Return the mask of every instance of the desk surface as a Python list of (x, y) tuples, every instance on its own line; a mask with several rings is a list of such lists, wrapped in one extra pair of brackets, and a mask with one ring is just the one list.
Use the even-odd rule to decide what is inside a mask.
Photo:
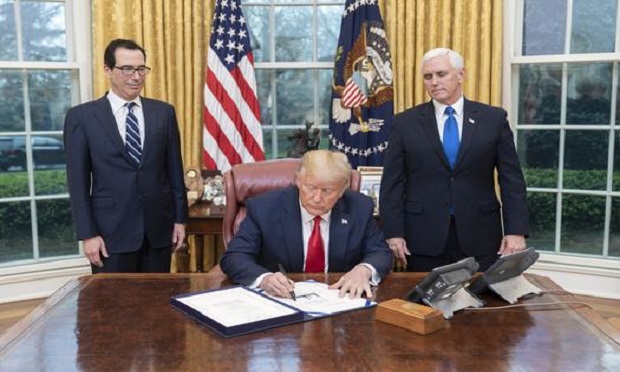
[[(225, 339), (196, 323), (169, 305), (171, 295), (220, 287), (229, 283), (223, 276), (214, 274), (102, 274), (80, 278), (69, 283), (26, 317), (0, 337), (0, 371), (45, 370), (117, 371), (132, 370), (192, 371), (213, 370), (287, 370), (424, 370), (526, 370), (572, 370), (620, 370), (620, 336), (601, 318), (586, 307), (570, 309), (566, 304), (540, 310), (521, 308), (497, 311), (459, 311), (443, 330), (424, 336), (374, 320), (375, 309), (357, 311), (304, 323), (290, 325), (254, 334)], [(416, 273), (392, 273), (377, 290), (377, 299), (381, 301), (402, 296), (424, 276)], [(571, 295), (549, 293), (522, 302), (530, 303), (572, 300)], [(310, 278), (331, 283), (340, 275), (298, 275), (291, 275), (296, 280)], [(560, 289), (546, 277), (530, 276), (531, 280), (544, 289)], [(504, 305), (489, 293), (485, 299), (490, 307)]]

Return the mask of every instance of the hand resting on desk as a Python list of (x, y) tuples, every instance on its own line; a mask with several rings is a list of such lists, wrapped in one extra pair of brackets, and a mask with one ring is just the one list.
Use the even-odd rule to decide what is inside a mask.
[(347, 292), (349, 293), (349, 298), (360, 298), (363, 294), (367, 298), (372, 298), (373, 295), (371, 290), (370, 279), (372, 274), (370, 269), (368, 267), (361, 265), (357, 265), (350, 271), (344, 275), (335, 283), (329, 286), (330, 289), (340, 289), (339, 296), (342, 297), (346, 296)]

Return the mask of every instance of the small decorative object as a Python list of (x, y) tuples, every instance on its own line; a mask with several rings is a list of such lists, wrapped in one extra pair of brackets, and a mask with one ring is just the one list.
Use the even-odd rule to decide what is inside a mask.
[(360, 172), (361, 178), (360, 192), (372, 198), (374, 203), (374, 215), (378, 217), (379, 211), (379, 201), (380, 187), (383, 170), (383, 167), (369, 166), (361, 166), (356, 169)]
[(305, 129), (301, 129), (294, 131), (291, 135), (287, 137), (292, 143), (292, 148), (288, 151), (287, 156), (294, 158), (301, 158), (307, 151), (318, 149), (320, 142), (320, 128), (311, 129), (314, 123), (306, 120), (305, 125)]
[(226, 199), (223, 182), (223, 177), (220, 175), (216, 175), (212, 177), (207, 177), (204, 181), (204, 187), (203, 200), (211, 202), (216, 206), (222, 206), (226, 204)]
[(192, 166), (187, 168), (184, 175), (184, 181), (185, 187), (187, 191), (187, 196), (189, 207), (196, 203), (203, 195), (204, 189), (204, 185), (200, 170), (197, 166)]

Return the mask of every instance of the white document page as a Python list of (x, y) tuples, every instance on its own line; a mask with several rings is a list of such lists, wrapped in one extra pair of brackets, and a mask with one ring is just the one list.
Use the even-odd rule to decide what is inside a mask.
[(198, 311), (207, 317), (227, 327), (276, 318), (283, 316), (295, 314), (297, 311), (270, 300), (252, 291), (239, 287), (234, 287), (230, 289), (208, 292), (176, 299), (180, 302)]
[(323, 283), (305, 281), (295, 283), (294, 291), (296, 296), (296, 300), (273, 297), (275, 299), (300, 310), (312, 316), (316, 316), (327, 315), (339, 312), (357, 309), (376, 304), (366, 299), (350, 299), (348, 296), (343, 298), (339, 297), (339, 290), (333, 289), (329, 289), (327, 284)]

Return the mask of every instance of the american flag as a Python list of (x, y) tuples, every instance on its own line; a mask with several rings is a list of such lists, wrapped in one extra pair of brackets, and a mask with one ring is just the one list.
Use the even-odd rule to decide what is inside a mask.
[(254, 63), (250, 43), (250, 36), (245, 19), (240, 8), (240, 0), (216, 0), (207, 60), (204, 95), (203, 163), (206, 169), (216, 169), (226, 173), (234, 164), (264, 160), (260, 114), (254, 70)]

